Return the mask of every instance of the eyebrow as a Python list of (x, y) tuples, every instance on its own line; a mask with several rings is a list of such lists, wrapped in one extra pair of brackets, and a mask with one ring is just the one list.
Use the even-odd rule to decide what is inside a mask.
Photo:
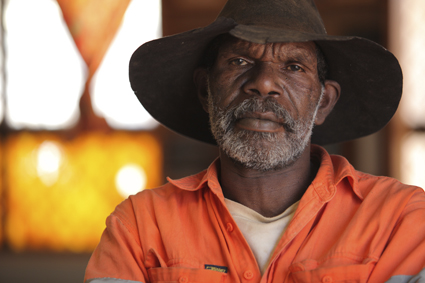
[(287, 58), (288, 56), (290, 60), (292, 59), (293, 61), (302, 62), (306, 62), (304, 61), (310, 62), (314, 62), (313, 56), (306, 55), (299, 52), (295, 53), (297, 54), (292, 54), (289, 56), (288, 54)]

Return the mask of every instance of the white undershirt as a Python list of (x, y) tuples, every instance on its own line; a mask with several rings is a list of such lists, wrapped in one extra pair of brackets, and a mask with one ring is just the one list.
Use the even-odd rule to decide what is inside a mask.
[(265, 217), (253, 210), (241, 204), (225, 198), (226, 205), (250, 247), (257, 261), (261, 274), (263, 274), (269, 263), (272, 254), (278, 242), (293, 216), (297, 207), (299, 202), (296, 202), (279, 215), (272, 217)]

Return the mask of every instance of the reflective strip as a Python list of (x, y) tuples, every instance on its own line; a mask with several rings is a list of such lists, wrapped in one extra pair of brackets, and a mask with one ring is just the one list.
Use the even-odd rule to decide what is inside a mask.
[(403, 275), (399, 275), (391, 277), (390, 280), (389, 280), (384, 283), (425, 283), (425, 267), (422, 271), (415, 276)]
[(93, 279), (89, 279), (84, 282), (87, 283), (142, 283), (144, 282), (136, 281), (126, 280), (114, 278), (95, 278)]
[(396, 275), (398, 276), (394, 276), (390, 278), (391, 279), (385, 282), (386, 283), (406, 283), (414, 276), (404, 275)]

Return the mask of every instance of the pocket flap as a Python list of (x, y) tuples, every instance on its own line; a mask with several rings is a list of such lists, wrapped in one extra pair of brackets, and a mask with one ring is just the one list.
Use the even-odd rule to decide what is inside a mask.
[(319, 268), (311, 270), (294, 272), (292, 274), (294, 281), (298, 283), (307, 283), (320, 282), (324, 283), (345, 282), (358, 282), (360, 283), (367, 282), (373, 265), (369, 264), (354, 264), (356, 265), (339, 266), (333, 267)]

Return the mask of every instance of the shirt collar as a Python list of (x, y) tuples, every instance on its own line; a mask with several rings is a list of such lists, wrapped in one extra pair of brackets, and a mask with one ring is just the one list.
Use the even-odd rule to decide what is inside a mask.
[[(311, 155), (312, 159), (316, 159), (320, 163), (320, 167), (310, 187), (314, 189), (321, 201), (326, 202), (330, 201), (336, 192), (336, 186), (345, 179), (347, 179), (356, 195), (363, 200), (363, 195), (358, 189), (355, 171), (351, 165), (344, 157), (335, 155), (329, 155), (325, 149), (317, 145), (311, 145)], [(176, 180), (167, 177), (168, 181), (175, 186), (183, 190), (191, 191), (195, 191), (200, 189), (207, 185), (216, 195), (224, 198), (218, 178), (219, 162), (219, 158), (217, 158), (207, 169), (195, 175)]]
[(219, 158), (216, 158), (212, 164), (208, 168), (208, 169), (201, 172), (195, 175), (189, 176), (181, 179), (175, 180), (170, 179), (172, 178), (167, 177), (168, 181), (175, 186), (183, 190), (191, 191), (195, 191), (200, 189), (207, 185), (212, 191), (218, 195), (223, 195), (219, 182), (218, 177), (219, 163)]
[(344, 157), (336, 155), (329, 155), (325, 149), (317, 145), (311, 145), (311, 157), (314, 158), (320, 162), (320, 167), (312, 184), (312, 186), (322, 201), (326, 202), (330, 201), (336, 192), (336, 188), (343, 180), (347, 179), (354, 192), (359, 198), (363, 199), (363, 196), (358, 189), (355, 169), (352, 166)]

